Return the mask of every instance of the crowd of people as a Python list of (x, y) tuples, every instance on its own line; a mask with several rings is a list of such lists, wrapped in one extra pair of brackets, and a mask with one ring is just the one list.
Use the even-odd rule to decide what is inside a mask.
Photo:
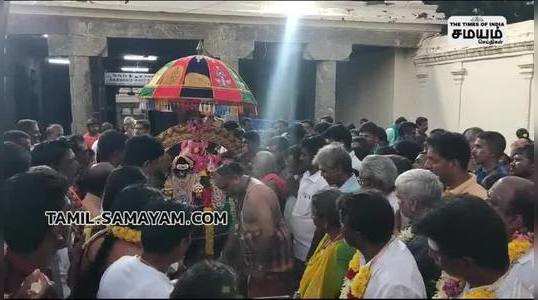
[(1, 215), (4, 232), (1, 284), (5, 298), (234, 298), (238, 297), (351, 298), (530, 298), (534, 291), (534, 143), (525, 129), (518, 130), (516, 141), (507, 148), (506, 139), (500, 133), (473, 127), (461, 133), (440, 129), (429, 130), (427, 117), (419, 117), (413, 123), (400, 116), (388, 129), (366, 119), (347, 125), (328, 116), (319, 119), (296, 122), (277, 120), (271, 128), (254, 128), (252, 120), (220, 121), (220, 126), (243, 143), (241, 153), (225, 157), (224, 161), (211, 175), (211, 182), (228, 196), (237, 223), (229, 231), (222, 250), (212, 256), (194, 260), (185, 259), (192, 244), (194, 225), (161, 226), (52, 226), (44, 216), (47, 211), (88, 211), (95, 221), (103, 211), (175, 211), (192, 212), (190, 208), (163, 195), (164, 180), (171, 171), (166, 148), (152, 135), (150, 121), (126, 118), (120, 129), (92, 118), (88, 120), (86, 134), (65, 136), (61, 125), (53, 124), (43, 130), (35, 120), (20, 120), (14, 129), (3, 133), (0, 155)]

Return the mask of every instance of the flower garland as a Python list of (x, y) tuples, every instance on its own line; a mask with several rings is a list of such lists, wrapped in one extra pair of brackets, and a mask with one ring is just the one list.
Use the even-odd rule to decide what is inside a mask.
[(352, 280), (353, 280), (358, 273), (360, 269), (361, 263), (361, 255), (360, 251), (357, 250), (354, 255), (350, 261), (348, 265), (348, 270), (344, 278), (340, 296), (341, 299), (349, 299), (354, 298), (351, 293)]
[(141, 233), (139, 230), (135, 230), (127, 227), (119, 226), (112, 226), (111, 228), (110, 226), (110, 231), (114, 237), (115, 237), (122, 240), (133, 243), (140, 243), (141, 241)]
[(408, 226), (408, 227), (400, 231), (398, 238), (399, 239), (403, 242), (406, 243), (412, 240), (415, 236), (415, 235), (412, 229), (412, 226)]
[(437, 290), (433, 298), (436, 299), (449, 299), (458, 297), (463, 291), (465, 287), (465, 281), (452, 277), (443, 272), (440, 278), (437, 282), (436, 286)]
[(526, 255), (533, 246), (533, 241), (534, 237), (532, 233), (522, 234), (516, 232), (513, 236), (513, 238), (508, 245), (508, 251), (510, 262), (511, 264), (519, 260), (522, 256)]
[(344, 282), (341, 290), (340, 299), (362, 299), (368, 285), (371, 275), (371, 264), (373, 259), (365, 265), (361, 266), (361, 253), (357, 250), (354, 255), (348, 266), (348, 272), (344, 278)]
[[(512, 237), (511, 241), (508, 244), (508, 251), (510, 266), (517, 262), (520, 258), (528, 253), (532, 249), (534, 236), (533, 233), (522, 234), (516, 231)], [(437, 291), (433, 298), (444, 299), (456, 298), (463, 292), (465, 285), (465, 281), (451, 277), (443, 273), (443, 274), (437, 283)], [(482, 288), (478, 288), (464, 293), (463, 298), (472, 299), (495, 298), (495, 292), (489, 287)]]
[(357, 250), (349, 263), (349, 269), (356, 273), (359, 271), (361, 264), (361, 255), (359, 251)]
[(496, 295), (492, 288), (488, 286), (489, 287), (484, 287), (471, 290), (464, 293), (462, 298), (465, 299), (495, 299)]
[(368, 264), (364, 266), (361, 266), (359, 272), (355, 276), (351, 284), (351, 293), (353, 297), (360, 299), (362, 299), (363, 296), (365, 292), (369, 281), (371, 276), (371, 272), (370, 265)]

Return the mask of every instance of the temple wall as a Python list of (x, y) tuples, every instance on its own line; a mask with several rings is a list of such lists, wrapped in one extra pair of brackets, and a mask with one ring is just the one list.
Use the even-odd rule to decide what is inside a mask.
[(527, 128), (534, 136), (535, 108), (536, 102), (533, 73), (534, 39), (533, 20), (509, 25), (507, 29), (507, 40), (502, 47), (476, 47), (464, 48), (456, 46), (443, 35), (424, 39), (418, 49), (408, 48), (395, 48), (357, 54), (357, 58), (339, 65), (337, 72), (337, 117), (344, 121), (357, 123), (360, 118), (365, 117), (387, 127), (396, 117), (403, 116), (412, 121), (419, 116), (426, 116), (430, 121), (430, 129), (441, 128), (461, 132), (467, 128), (477, 126), (487, 130), (499, 131), (506, 137), (508, 145), (516, 139), (515, 132), (518, 128)]
[[(536, 101), (534, 93), (533, 77), (534, 35), (533, 20), (509, 25), (507, 29), (507, 40), (502, 47), (489, 47), (457, 48), (445, 37), (437, 37), (425, 40), (414, 58), (415, 68), (415, 80), (420, 87), (416, 89), (417, 105), (410, 111), (416, 111), (415, 115), (407, 113), (412, 101), (401, 105), (395, 104), (395, 116), (400, 113), (407, 117), (414, 118), (421, 112), (430, 119), (430, 129), (440, 127), (461, 132), (467, 128), (477, 126), (487, 130), (500, 131), (507, 139), (508, 145), (516, 139), (515, 132), (518, 128), (527, 128), (534, 136), (534, 108)], [(401, 100), (395, 92), (395, 103)]]

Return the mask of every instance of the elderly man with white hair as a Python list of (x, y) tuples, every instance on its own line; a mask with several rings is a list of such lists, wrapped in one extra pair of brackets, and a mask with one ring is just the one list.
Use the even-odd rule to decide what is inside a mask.
[(322, 175), (329, 185), (329, 186), (334, 187), (345, 193), (352, 193), (360, 191), (360, 186), (356, 177), (353, 172), (351, 157), (342, 144), (337, 142), (334, 142), (321, 148), (314, 158), (313, 163), (317, 165)]
[(442, 196), (443, 186), (438, 177), (430, 171), (422, 169), (413, 169), (403, 173), (395, 180), (395, 192), (396, 196), (399, 201), (400, 213), (402, 217), (402, 225), (407, 225), (415, 223), (426, 214), (433, 209), (442, 204)]
[(382, 192), (389, 202), (395, 214), (396, 214), (399, 209), (398, 201), (394, 192), (394, 186), (398, 173), (396, 166), (389, 157), (381, 155), (367, 155), (361, 163), (361, 169), (358, 181), (362, 188), (367, 189), (376, 189)]
[(435, 283), (441, 275), (441, 270), (436, 265), (428, 253), (429, 249), (426, 237), (414, 234), (415, 231), (414, 226), (420, 219), (434, 209), (442, 205), (442, 198), (443, 186), (438, 177), (430, 171), (422, 169), (414, 169), (405, 172), (398, 176), (395, 182), (395, 193), (399, 201), (400, 213), (404, 230), (401, 231), (399, 237), (407, 246), (414, 257), (425, 284), (427, 292), (428, 298), (432, 297), (436, 291)]

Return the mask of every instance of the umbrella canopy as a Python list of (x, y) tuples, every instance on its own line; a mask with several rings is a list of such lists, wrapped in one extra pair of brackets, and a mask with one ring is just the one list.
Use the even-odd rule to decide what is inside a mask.
[(208, 56), (200, 55), (194, 55), (175, 60), (168, 63), (158, 71), (150, 82), (142, 88), (139, 94), (143, 109), (163, 111), (171, 111), (175, 108), (192, 109), (198, 109), (201, 113), (223, 115), (257, 115), (257, 104), (252, 93), (244, 82), (236, 72), (219, 60)]

